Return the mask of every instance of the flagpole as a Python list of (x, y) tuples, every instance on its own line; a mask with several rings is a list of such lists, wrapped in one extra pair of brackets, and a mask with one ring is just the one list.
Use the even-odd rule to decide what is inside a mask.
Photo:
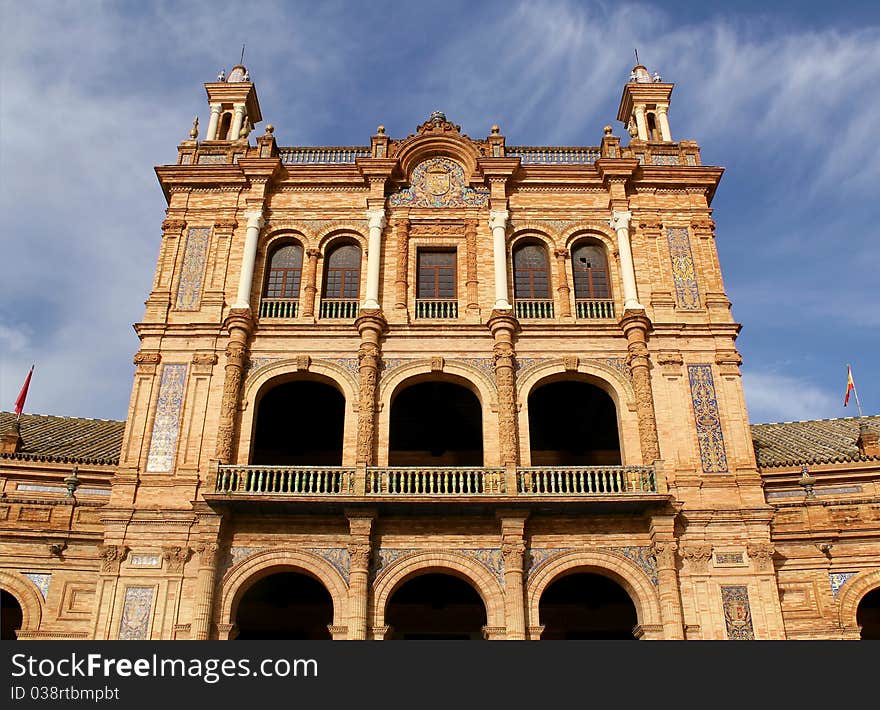
[(847, 366), (848, 370), (848, 374), (852, 382), (852, 388), (856, 403), (859, 414), (859, 419), (863, 418), (863, 414), (858, 395), (856, 386), (851, 374), (851, 366), (848, 362)]

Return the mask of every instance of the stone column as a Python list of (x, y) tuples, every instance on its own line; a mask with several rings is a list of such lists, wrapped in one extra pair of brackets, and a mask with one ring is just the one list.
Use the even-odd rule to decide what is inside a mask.
[(191, 640), (206, 640), (210, 639), (211, 623), (213, 614), (214, 592), (216, 581), (217, 555), (219, 547), (215, 542), (201, 544), (196, 550), (199, 557), (199, 566), (196, 584), (194, 611), (190, 634)]
[(245, 244), (242, 258), (239, 285), (236, 301), (232, 308), (236, 309), (250, 309), (250, 298), (254, 273), (254, 268), (259, 239), (259, 232), (263, 225), (262, 210), (253, 210), (246, 213), (247, 220)]
[(636, 120), (638, 138), (641, 140), (647, 140), (648, 138), (647, 124), (645, 111), (645, 107), (641, 105), (637, 105), (634, 109)]
[(617, 237), (624, 297), (624, 310), (644, 310), (644, 306), (639, 303), (629, 234), (629, 226), (631, 218), (631, 212), (627, 211), (614, 210), (609, 224), (616, 231)]
[(668, 105), (657, 105), (656, 110), (656, 115), (661, 133), (662, 137), (662, 140), (670, 142), (672, 141), (671, 133), (668, 118)]
[(314, 317), (316, 297), (317, 268), (321, 253), (319, 249), (309, 249), (306, 251), (307, 261), (305, 273), (304, 296), (302, 315), (304, 317)]
[[(376, 395), (381, 353), (380, 338), (386, 327), (385, 318), (376, 310), (359, 315), (355, 322), (361, 337), (361, 342), (358, 352), (360, 382), (358, 416), (358, 430), (356, 460), (358, 467), (374, 465), (376, 411)], [(363, 486), (364, 482), (360, 480), (359, 485)]]
[(396, 218), (393, 225), (396, 235), (397, 252), (396, 275), (395, 285), (396, 289), (394, 309), (406, 311), (408, 300), (408, 264), (409, 218)]
[(568, 266), (567, 261), (570, 257), (569, 249), (566, 248), (554, 250), (554, 255), (557, 261), (557, 299), (559, 307), (559, 317), (567, 319), (571, 318), (571, 304), (570, 295), (571, 291), (568, 280)]
[(237, 416), (241, 387), (247, 352), (247, 342), (253, 323), (249, 309), (232, 309), (224, 325), (231, 334), (226, 349), (225, 380), (219, 420), (215, 458), (222, 464), (227, 464), (232, 462), (234, 436), (237, 423)]
[(527, 639), (526, 630), (524, 584), (524, 555), (525, 551), (524, 528), (528, 513), (523, 511), (502, 511), (497, 514), (501, 524), (501, 549), (504, 566), (506, 634), (507, 640), (523, 640)]
[(661, 616), (666, 640), (684, 640), (683, 617), (677, 569), (676, 554), (678, 547), (676, 540), (654, 541), (654, 552), (657, 563), (658, 587)]
[(382, 231), (386, 224), (385, 209), (370, 209), (366, 211), (369, 227), (366, 297), (360, 310), (377, 310), (381, 308), (379, 300), (379, 282), (381, 258)]
[(350, 557), (349, 578), (349, 610), (347, 639), (352, 640), (365, 640), (367, 636), (367, 628), (369, 596), (369, 569), (372, 551), (371, 533), (375, 512), (360, 511), (347, 513), (350, 531), (350, 538), (348, 549)]
[(467, 300), (466, 311), (475, 315), (479, 312), (478, 281), (477, 258), (477, 225), (474, 221), (470, 220), (466, 224), (465, 228), (466, 250), (466, 273), (467, 277), (466, 288), (466, 294)]
[(234, 113), (231, 130), (230, 131), (229, 140), (235, 141), (239, 139), (239, 135), (243, 124), (245, 113), (245, 104), (234, 104)]
[(210, 141), (218, 139), (216, 135), (218, 126), (221, 109), (221, 104), (217, 103), (210, 103), (210, 117), (205, 140)]
[(627, 313), (621, 321), (621, 326), (627, 339), (628, 349), (628, 357), (627, 362), (631, 372), (636, 399), (637, 414), (643, 463), (648, 466), (660, 458), (650, 370), (651, 366), (647, 346), (647, 334), (651, 324), (643, 312)]
[(515, 469), (519, 461), (519, 452), (517, 430), (517, 412), (515, 382), (515, 354), (513, 340), (519, 326), (517, 320), (509, 313), (494, 311), (487, 324), (494, 338), (493, 355), (495, 363), (496, 384), (498, 393), (499, 443), (501, 450), (501, 463), (514, 475), (508, 475), (507, 481), (508, 493), (515, 492)]
[(489, 224), (493, 234), (493, 251), (495, 286), (495, 297), (494, 310), (511, 310), (512, 307), (508, 300), (508, 290), (506, 246), (506, 229), (509, 212), (505, 210), (491, 210)]

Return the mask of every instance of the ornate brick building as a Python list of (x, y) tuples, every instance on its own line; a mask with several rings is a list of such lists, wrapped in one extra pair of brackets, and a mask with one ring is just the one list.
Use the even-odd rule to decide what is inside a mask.
[(3, 591), (4, 637), (109, 639), (308, 638), (587, 638), (706, 639), (856, 638), (877, 633), (880, 579), (880, 417), (749, 426), (741, 383), (736, 333), (718, 262), (711, 203), (723, 169), (702, 164), (698, 143), (672, 140), (668, 111), (673, 87), (638, 65), (623, 89), (618, 116), (628, 134), (624, 146), (608, 125), (598, 147), (512, 147), (496, 126), (485, 139), (471, 139), (439, 111), (404, 139), (392, 139), (380, 125), (367, 146), (279, 148), (272, 127), (248, 139), (262, 112), (245, 67), (206, 85), (211, 118), (203, 141), (196, 128), (179, 146), (177, 163), (156, 168), (168, 204), (155, 276), (142, 323), (129, 412), (125, 423), (3, 414), (0, 468), (0, 587)]

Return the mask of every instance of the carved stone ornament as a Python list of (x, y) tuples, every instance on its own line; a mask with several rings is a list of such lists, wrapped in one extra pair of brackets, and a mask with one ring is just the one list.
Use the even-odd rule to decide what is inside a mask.
[(162, 226), (163, 232), (167, 232), (183, 230), (186, 225), (186, 220), (170, 219), (170, 218), (163, 221)]
[(118, 573), (121, 562), (127, 557), (130, 548), (123, 545), (100, 545), (98, 549), (101, 560), (101, 572), (108, 572)]
[(215, 221), (214, 226), (216, 231), (231, 232), (237, 227), (238, 222), (233, 219), (220, 219)]
[(196, 551), (199, 556), (199, 564), (204, 567), (209, 567), (214, 565), (219, 547), (216, 543), (204, 543), (197, 546)]
[(509, 540), (503, 542), (501, 548), (505, 571), (522, 571), (525, 548), (525, 543), (521, 540)]
[(674, 569), (676, 565), (676, 553), (678, 549), (678, 544), (675, 540), (671, 541), (656, 542), (654, 545), (654, 554), (657, 561), (658, 568), (663, 569)]
[(371, 546), (367, 543), (352, 543), (348, 545), (348, 550), (350, 558), (350, 567), (351, 571), (368, 571), (371, 555)]
[(682, 557), (687, 561), (691, 571), (695, 573), (707, 573), (709, 562), (712, 556), (712, 545), (687, 545), (681, 549)]
[(311, 364), (311, 359), (309, 355), (298, 355), (295, 359), (295, 365), (297, 371), (307, 371)]
[(192, 550), (188, 547), (178, 546), (163, 546), (161, 549), (162, 553), (162, 557), (166, 564), (169, 571), (173, 572), (177, 572), (181, 571), (191, 555)]
[(218, 359), (217, 355), (214, 353), (194, 353), (191, 362), (195, 365), (213, 365), (217, 363)]
[(772, 559), (775, 552), (775, 547), (770, 543), (753, 543), (747, 545), (746, 550), (749, 557), (754, 563), (757, 571), (772, 571), (773, 567)]
[(157, 352), (148, 352), (140, 351), (133, 356), (133, 363), (136, 365), (157, 365), (161, 360), (161, 354)]
[(577, 371), (579, 363), (579, 359), (577, 355), (567, 355), (563, 357), (563, 365), (566, 371), (572, 372)]

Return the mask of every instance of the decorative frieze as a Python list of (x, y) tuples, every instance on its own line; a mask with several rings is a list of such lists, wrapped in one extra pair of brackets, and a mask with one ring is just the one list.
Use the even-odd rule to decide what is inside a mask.
[(177, 310), (190, 311), (198, 310), (204, 278), (211, 228), (207, 227), (189, 228), (187, 235), (175, 306)]
[(688, 371), (702, 468), (704, 472), (721, 473), (728, 473), (728, 467), (718, 405), (712, 372), (710, 365), (688, 365)]
[(350, 571), (353, 558), (348, 547), (335, 547), (333, 548), (303, 548), (307, 551), (324, 559), (332, 565), (347, 582), (349, 581)]
[(672, 269), (672, 273), (676, 291), (678, 307), (684, 310), (695, 310), (701, 308), (699, 289), (696, 279), (696, 274), (687, 227), (668, 227), (667, 233)]
[(166, 472), (172, 470), (175, 456), (179, 431), (180, 416), (185, 387), (187, 364), (165, 364), (162, 369), (159, 393), (146, 468), (146, 472)]
[(747, 586), (721, 586), (722, 606), (727, 629), (727, 635), (730, 640), (754, 640), (755, 638), (750, 608), (748, 590)]
[(457, 163), (445, 157), (435, 157), (421, 163), (413, 170), (409, 187), (392, 194), (388, 202), (393, 206), (420, 207), (483, 207), (488, 205), (490, 193), (488, 189), (480, 188), (472, 188), (467, 185), (462, 167)]
[(155, 587), (137, 586), (126, 587), (123, 605), (122, 617), (120, 621), (118, 637), (121, 640), (143, 640), (148, 638), (151, 615), (155, 593)]

